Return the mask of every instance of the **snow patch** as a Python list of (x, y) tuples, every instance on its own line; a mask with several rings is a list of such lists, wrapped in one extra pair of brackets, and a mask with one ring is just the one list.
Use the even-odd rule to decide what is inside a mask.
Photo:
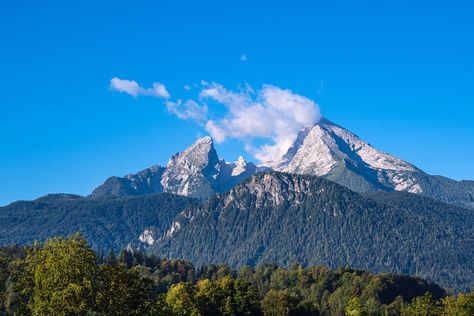
[(174, 233), (180, 229), (181, 227), (180, 223), (178, 222), (173, 222), (170, 228), (166, 233), (166, 237), (172, 237)]
[(157, 241), (156, 238), (156, 234), (154, 229), (146, 229), (140, 234), (139, 239), (141, 242), (150, 246), (151, 246)]

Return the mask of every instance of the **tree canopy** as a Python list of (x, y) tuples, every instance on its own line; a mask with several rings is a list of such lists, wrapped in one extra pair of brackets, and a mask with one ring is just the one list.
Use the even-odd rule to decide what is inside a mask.
[(26, 248), (12, 247), (0, 248), (0, 315), (206, 315), (255, 315), (259, 316), (284, 315), (450, 315), (474, 315), (474, 292), (449, 295), (440, 287), (417, 278), (400, 275), (386, 274), (374, 275), (365, 271), (343, 268), (333, 270), (319, 266), (304, 267), (294, 263), (289, 269), (271, 265), (262, 265), (255, 268), (246, 266), (237, 271), (224, 264), (203, 266), (196, 268), (186, 260), (170, 260), (138, 251), (123, 251), (115, 258), (97, 254), (89, 247), (81, 233), (66, 237), (57, 237)]

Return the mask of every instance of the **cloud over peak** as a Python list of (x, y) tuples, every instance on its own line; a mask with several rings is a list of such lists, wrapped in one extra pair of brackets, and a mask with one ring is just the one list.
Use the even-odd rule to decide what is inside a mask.
[(201, 124), (205, 123), (207, 119), (208, 108), (206, 104), (201, 105), (195, 101), (190, 99), (183, 102), (180, 98), (177, 102), (169, 101), (165, 101), (165, 104), (169, 112), (175, 114), (178, 118), (186, 120), (191, 120)]
[[(238, 93), (227, 90), (221, 84), (213, 83), (201, 91), (200, 99), (210, 99), (225, 106), (228, 111), (223, 117), (207, 121), (205, 128), (217, 142), (222, 142), (229, 138), (234, 138), (243, 140), (253, 155), (260, 161), (270, 161), (279, 159), (288, 149), (296, 139), (298, 133), (303, 127), (315, 124), (321, 117), (318, 105), (310, 99), (294, 93), (290, 90), (281, 88), (271, 85), (265, 85), (255, 94), (252, 89), (247, 89), (243, 92)], [(265, 139), (271, 142), (257, 147), (252, 146), (252, 139)]]
[(126, 93), (135, 97), (141, 95), (165, 99), (163, 103), (169, 112), (173, 114), (178, 118), (195, 122), (204, 129), (219, 143), (231, 138), (240, 140), (245, 144), (245, 148), (257, 159), (263, 162), (278, 160), (284, 155), (296, 139), (298, 133), (302, 128), (317, 123), (321, 117), (319, 107), (315, 102), (288, 89), (283, 89), (276, 86), (266, 84), (256, 91), (246, 82), (236, 91), (229, 90), (219, 83), (202, 81), (200, 85), (196, 85), (198, 93), (195, 100), (191, 99), (174, 101), (170, 99), (170, 95), (165, 86), (157, 81), (151, 88), (144, 88), (134, 81), (120, 79), (116, 77), (110, 81), (110, 87), (114, 90)]

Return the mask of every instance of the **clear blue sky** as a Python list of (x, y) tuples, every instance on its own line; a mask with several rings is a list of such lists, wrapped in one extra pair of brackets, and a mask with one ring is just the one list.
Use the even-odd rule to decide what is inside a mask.
[[(156, 163), (165, 164), (170, 155), (184, 148), (205, 132), (199, 125), (176, 118), (155, 98), (137, 97), (110, 91), (109, 80), (116, 76), (148, 86), (157, 81), (164, 83), (172, 96), (180, 97), (184, 85), (197, 83), (202, 80), (219, 82), (231, 89), (245, 82), (257, 88), (266, 83), (289, 89), (318, 102), (324, 116), (356, 133), (376, 147), (410, 161), (425, 171), (458, 179), (474, 179), (474, 6), (472, 1), (162, 1), (20, 1), (2, 1), (0, 8), (0, 205), (19, 199), (32, 199), (51, 192), (87, 194), (109, 176), (134, 172)], [(233, 160), (245, 150), (240, 142), (233, 140), (217, 145), (218, 152), (228, 160)], [(242, 54), (247, 56), (247, 62), (239, 61)]]

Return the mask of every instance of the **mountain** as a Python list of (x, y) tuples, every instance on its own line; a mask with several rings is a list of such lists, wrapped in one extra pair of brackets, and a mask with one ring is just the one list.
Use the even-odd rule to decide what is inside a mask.
[(217, 192), (224, 192), (256, 172), (258, 168), (251, 162), (247, 162), (242, 156), (235, 162), (229, 163), (219, 158), (213, 144), (211, 137), (207, 136), (197, 140), (193, 145), (183, 151), (172, 156), (166, 167), (156, 166), (146, 169), (136, 174), (131, 174), (124, 177), (110, 177), (100, 186), (91, 193), (92, 197), (140, 195), (161, 192), (166, 192), (201, 199), (205, 199)]
[[(458, 290), (466, 289), (474, 283), (474, 215), (472, 211), (415, 194), (393, 191), (376, 191), (359, 194), (333, 182), (316, 176), (271, 172), (259, 173), (248, 178), (225, 193), (216, 194), (206, 201), (167, 193), (160, 193), (137, 196), (123, 196), (85, 197), (67, 194), (52, 194), (33, 201), (19, 201), (0, 208), (0, 245), (27, 244), (53, 236), (70, 234), (81, 231), (94, 249), (112, 249), (117, 252), (125, 247), (140, 247), (167, 257), (189, 259), (195, 264), (227, 262), (236, 267), (247, 264), (276, 263), (287, 266), (296, 261), (306, 265), (349, 266), (377, 272), (392, 272), (416, 275)], [(229, 168), (238, 173), (238, 163)]]
[(414, 193), (429, 197), (448, 203), (474, 209), (474, 181), (457, 181), (440, 176), (429, 175), (410, 163), (377, 149), (351, 132), (323, 118), (319, 123), (301, 130), (295, 142), (279, 160), (267, 162), (259, 167), (241, 157), (235, 162), (229, 163), (219, 158), (210, 137), (203, 137), (183, 151), (172, 156), (166, 167), (154, 166), (134, 174), (130, 174), (124, 177), (110, 177), (90, 194), (96, 198), (107, 196), (130, 196), (166, 192), (205, 200), (215, 193), (225, 192), (258, 171), (272, 170), (300, 174), (316, 175), (336, 182), (356, 192), (389, 191), (400, 191)]
[(138, 242), (137, 237), (141, 236), (144, 244), (152, 244), (154, 236), (160, 236), (166, 232), (175, 216), (188, 206), (197, 206), (198, 200), (166, 193), (159, 193), (144, 196), (96, 198), (88, 198), (80, 196), (67, 194), (51, 194), (33, 201), (19, 201), (0, 208), (0, 245), (19, 244), (31, 244), (37, 240), (41, 241), (51, 237), (73, 234), (79, 231), (84, 234), (91, 246), (96, 250), (100, 248), (118, 251), (126, 247), (131, 242)]
[(257, 166), (241, 157), (235, 162), (230, 163), (218, 157), (211, 137), (201, 138), (185, 150), (172, 156), (166, 167), (154, 166), (124, 177), (110, 177), (87, 197), (65, 194), (52, 194), (33, 201), (20, 201), (0, 208), (0, 244), (27, 244), (50, 237), (82, 231), (93, 247), (118, 250), (124, 247), (143, 247), (160, 255), (189, 259), (198, 265), (211, 262), (228, 262), (234, 266), (274, 263), (288, 265), (295, 261), (307, 265), (350, 266), (378, 272), (394, 272), (416, 275), (455, 289), (464, 289), (474, 284), (474, 212), (466, 207), (474, 208), (474, 182), (453, 180), (427, 174), (412, 164), (378, 150), (349, 131), (323, 118), (318, 124), (302, 130), (294, 143), (283, 157), (264, 166)]
[(367, 192), (380, 190), (385, 191), (403, 191), (422, 195), (460, 206), (474, 208), (474, 181), (457, 181), (439, 176), (431, 176), (411, 164), (391, 155), (378, 150), (351, 132), (323, 118), (318, 124), (302, 130), (294, 143), (280, 160), (267, 163), (268, 167), (278, 171), (301, 174), (317, 175), (336, 182), (347, 187), (356, 192)]
[(92, 197), (114, 196), (125, 196), (142, 195), (160, 192), (163, 192), (163, 187), (161, 183), (161, 179), (165, 168), (158, 165), (156, 165), (141, 171), (135, 174), (130, 174), (122, 178), (114, 176), (110, 177), (100, 186), (94, 190), (91, 194)]
[(443, 203), (413, 194), (396, 192), (377, 192), (363, 196), (333, 182), (313, 176), (272, 172), (255, 174), (226, 193), (216, 195), (199, 206), (186, 209), (175, 218), (172, 228), (150, 249), (160, 255), (175, 258), (185, 258), (198, 265), (213, 262), (227, 262), (233, 266), (252, 265), (267, 263), (275, 263), (287, 266), (294, 262), (299, 262), (305, 265), (349, 266), (377, 272), (394, 272), (416, 275), (455, 289), (465, 289), (474, 284), (474, 215), (472, 211)]

